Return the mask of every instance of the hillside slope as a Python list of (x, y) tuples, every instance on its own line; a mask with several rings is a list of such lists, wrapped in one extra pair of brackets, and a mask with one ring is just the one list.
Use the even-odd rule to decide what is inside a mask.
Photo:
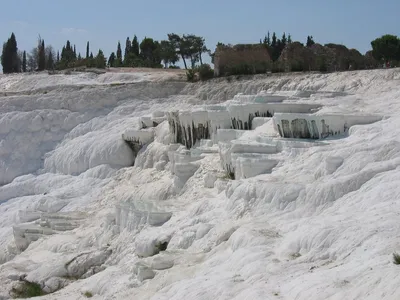
[[(203, 83), (189, 84), (160, 77), (125, 73), (56, 75), (0, 76), (0, 132), (0, 283), (0, 298), (9, 299), (11, 288), (18, 288), (20, 275), (53, 293), (37, 299), (86, 299), (85, 293), (90, 291), (94, 299), (381, 299), (400, 298), (400, 268), (392, 262), (392, 254), (400, 249), (400, 200), (400, 70), (392, 69), (324, 74), (288, 74), (235, 80), (219, 79)], [(347, 135), (293, 147), (283, 147), (281, 152), (273, 156), (278, 162), (271, 172), (248, 178), (229, 180), (221, 165), (221, 157), (214, 146), (207, 149), (202, 158), (190, 163), (193, 173), (183, 161), (174, 161), (173, 146), (169, 145), (170, 129), (166, 120), (156, 127), (154, 141), (141, 150), (135, 160), (132, 150), (120, 137), (128, 129), (138, 129), (140, 117), (175, 110), (198, 110), (205, 105), (224, 105), (238, 93), (255, 94), (263, 90), (287, 97), (286, 103), (320, 104), (322, 108), (317, 114), (375, 114), (381, 116), (381, 121), (366, 125), (352, 126)], [(245, 133), (237, 139), (241, 144), (262, 143), (273, 138), (285, 146), (286, 140), (278, 137), (269, 121), (254, 130)]]

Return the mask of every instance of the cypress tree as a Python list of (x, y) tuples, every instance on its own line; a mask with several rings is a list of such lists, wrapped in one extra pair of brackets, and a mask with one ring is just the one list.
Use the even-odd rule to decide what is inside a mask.
[(94, 65), (94, 59), (92, 51), (89, 56), (89, 58), (87, 62), (87, 66), (89, 67), (93, 67)]
[(50, 48), (50, 51), (47, 52), (49, 52), (48, 55), (46, 69), (49, 70), (53, 70), (54, 68), (54, 60), (53, 53)]
[(131, 46), (131, 51), (135, 56), (139, 57), (139, 45), (137, 36), (135, 35), (132, 41)]
[(112, 52), (109, 58), (108, 62), (108, 66), (111, 67), (115, 67), (115, 61), (116, 57), (114, 52)]
[(126, 62), (128, 60), (129, 54), (131, 51), (131, 42), (129, 38), (130, 37), (127, 37), (126, 42), (124, 57), (124, 62)]
[(122, 53), (121, 46), (120, 42), (118, 42), (117, 51), (117, 67), (120, 67), (122, 64)]
[(71, 50), (71, 45), (69, 40), (67, 40), (65, 50), (67, 51), (65, 52), (70, 52)]
[(26, 51), (23, 51), (22, 67), (22, 71), (25, 72), (27, 71), (27, 62)]
[(45, 70), (46, 66), (45, 48), (45, 45), (44, 40), (39, 40), (38, 59), (38, 70), (41, 71)]
[(58, 50), (57, 52), (57, 63), (61, 62), (60, 61), (60, 54)]
[(315, 43), (312, 36), (307, 36), (307, 38), (306, 47), (310, 47), (315, 44)]
[(87, 42), (86, 51), (86, 59), (89, 59), (89, 41)]
[(14, 33), (12, 33), (10, 38), (8, 39), (6, 43), (3, 44), (3, 49), (1, 58), (1, 62), (3, 67), (3, 73), (8, 74), (6, 73), (20, 72), (20, 65), (21, 67), (20, 60), (18, 53), (17, 42)]
[(76, 52), (76, 47), (74, 46), (72, 47), (70, 42), (71, 41), (67, 40), (65, 48), (64, 46), (61, 53), (61, 65), (66, 68), (73, 66), (73, 64), (76, 60), (76, 53), (74, 52), (74, 48)]
[(274, 48), (277, 46), (277, 40), (275, 32), (273, 32), (272, 38), (271, 47)]
[(17, 42), (14, 34), (13, 32), (10, 38), (10, 46), (11, 68), (11, 72), (16, 72), (14, 73), (20, 72), (20, 67), (18, 53)]
[(287, 40), (286, 35), (284, 32), (281, 40), (281, 42), (283, 47), (285, 47), (287, 43)]
[(18, 53), (17, 42), (14, 33), (12, 33), (10, 38), (7, 41), (7, 42), (3, 44), (3, 49), (1, 59), (1, 63), (3, 67), (3, 73), (8, 74), (6, 73), (20, 72), (21, 70), (20, 57), (19, 59)]
[(10, 73), (9, 60), (8, 42), (4, 43), (3, 44), (1, 59), (1, 62), (4, 74)]
[(271, 47), (271, 57), (273, 61), (275, 61), (279, 58), (281, 49), (282, 47), (282, 42), (278, 39), (277, 38), (275, 32), (274, 32), (272, 36), (272, 39), (270, 47)]

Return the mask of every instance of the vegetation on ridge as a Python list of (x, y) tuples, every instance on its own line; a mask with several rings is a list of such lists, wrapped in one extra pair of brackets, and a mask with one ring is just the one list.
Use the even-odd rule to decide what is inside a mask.
[[(203, 63), (203, 54), (209, 54), (214, 64), (215, 54), (208, 49), (204, 37), (188, 34), (179, 35), (175, 33), (168, 34), (165, 40), (157, 41), (147, 36), (140, 42), (135, 34), (131, 41), (127, 36), (124, 47), (118, 41), (116, 51), (111, 53), (107, 59), (100, 48), (95, 56), (90, 48), (90, 42), (86, 43), (86, 52), (84, 56), (76, 52), (76, 47), (68, 40), (61, 50), (56, 53), (53, 47), (49, 45), (39, 36), (37, 44), (30, 52), (18, 50), (16, 37), (13, 32), (10, 37), (3, 45), (1, 60), (3, 68), (3, 73), (11, 73), (41, 71), (46, 70), (61, 70), (75, 68), (135, 67), (162, 68), (178, 68), (175, 64), (181, 60), (187, 72), (188, 81), (205, 80), (214, 77), (212, 67)], [(310, 64), (300, 60), (307, 59), (307, 50), (301, 53), (301, 59), (295, 58), (290, 61), (290, 67), (282, 67), (282, 61), (287, 48), (295, 48), (299, 45), (305, 49), (314, 49), (318, 66), (313, 68), (320, 71), (329, 71), (326, 53), (322, 53), (318, 47), (327, 48), (337, 52), (349, 51), (351, 65), (355, 69), (359, 68), (361, 64), (358, 57), (362, 56), (356, 49), (348, 50), (344, 45), (327, 44), (323, 47), (315, 43), (313, 36), (308, 36), (305, 44), (292, 41), (291, 34), (284, 33), (279, 39), (274, 31), (271, 36), (269, 32), (259, 43), (247, 45), (239, 44), (234, 46), (218, 43), (216, 49), (221, 50), (233, 49), (235, 51), (254, 50), (258, 49), (265, 52), (270, 61), (263, 58), (255, 61), (250, 65), (243, 63), (236, 63), (226, 72), (220, 72), (217, 76), (252, 74), (271, 72), (298, 71), (312, 71)], [(397, 63), (400, 59), (400, 39), (393, 35), (384, 35), (371, 42), (372, 50), (371, 57), (364, 55), (366, 59), (376, 59), (374, 66), (384, 63), (388, 65)]]

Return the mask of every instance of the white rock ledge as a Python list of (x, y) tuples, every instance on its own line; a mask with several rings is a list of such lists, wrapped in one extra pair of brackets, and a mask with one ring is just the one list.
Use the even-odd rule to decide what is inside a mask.
[(133, 202), (123, 203), (118, 204), (115, 209), (116, 219), (116, 224), (120, 232), (124, 230), (133, 231), (139, 229), (145, 225), (156, 226), (160, 226), (167, 222), (171, 217), (173, 213), (163, 211), (152, 202), (134, 201)]
[(382, 120), (382, 116), (370, 115), (341, 115), (337, 114), (325, 115), (305, 114), (284, 113), (276, 113), (273, 118), (274, 127), (281, 137), (288, 138), (313, 139), (323, 139), (332, 136), (347, 134), (350, 127), (356, 125), (361, 125), (370, 124)]

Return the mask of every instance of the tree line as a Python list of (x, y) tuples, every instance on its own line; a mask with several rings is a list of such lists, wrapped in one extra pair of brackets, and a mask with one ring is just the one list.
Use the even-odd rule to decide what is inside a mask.
[(51, 45), (46, 45), (44, 40), (39, 36), (37, 45), (29, 52), (18, 50), (16, 37), (13, 32), (10, 37), (3, 45), (3, 49), (1, 57), (1, 62), (3, 66), (3, 73), (27, 72), (49, 70), (62, 70), (70, 68), (85, 67), (105, 68), (108, 67), (138, 67), (161, 68), (177, 68), (176, 63), (180, 60), (182, 60), (186, 69), (189, 67), (194, 68), (199, 64), (202, 65), (203, 61), (202, 57), (204, 53), (210, 53), (206, 46), (204, 38), (191, 34), (180, 35), (173, 33), (167, 35), (167, 39), (159, 41), (146, 37), (141, 41), (139, 41), (135, 34), (132, 40), (128, 37), (125, 42), (124, 53), (120, 42), (118, 42), (115, 53), (113, 51), (107, 59), (100, 48), (95, 56), (90, 50), (90, 43), (87, 41), (86, 50), (85, 57), (76, 51), (76, 47), (68, 40), (61, 50), (56, 53), (54, 49)]
[[(1, 60), (3, 68), (3, 73), (27, 72), (49, 70), (61, 70), (79, 67), (93, 67), (97, 68), (118, 67), (177, 68), (176, 63), (182, 59), (185, 69), (194, 70), (198, 65), (203, 66), (203, 54), (207, 53), (212, 56), (211, 51), (207, 48), (203, 37), (192, 34), (186, 34), (180, 35), (173, 33), (168, 34), (166, 39), (158, 41), (146, 36), (140, 43), (135, 34), (131, 41), (128, 36), (123, 49), (119, 41), (115, 50), (107, 59), (100, 48), (94, 57), (90, 49), (90, 43), (87, 41), (85, 57), (76, 51), (76, 47), (68, 40), (61, 50), (56, 53), (52, 45), (46, 45), (44, 40), (39, 36), (36, 46), (29, 52), (18, 50), (16, 37), (13, 32), (10, 37), (3, 45)], [(371, 42), (373, 56), (376, 60), (385, 62), (394, 61), (400, 61), (400, 39), (393, 35), (385, 35)], [(287, 45), (292, 43), (291, 35), (284, 34), (279, 39), (274, 31), (271, 37), (269, 32), (263, 39), (260, 39), (260, 43), (266, 46), (273, 62), (277, 61)], [(306, 47), (312, 47), (315, 43), (312, 36), (307, 36)]]

